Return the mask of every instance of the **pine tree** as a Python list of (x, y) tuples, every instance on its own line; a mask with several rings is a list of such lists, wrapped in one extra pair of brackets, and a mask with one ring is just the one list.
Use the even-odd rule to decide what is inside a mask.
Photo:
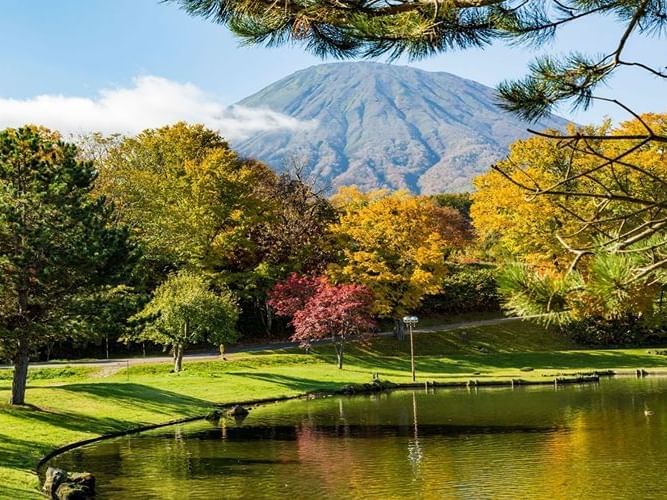
[(102, 199), (90, 195), (96, 175), (92, 163), (77, 161), (77, 148), (60, 140), (57, 135), (45, 129), (30, 126), (0, 131), (0, 344), (3, 355), (14, 362), (11, 404), (24, 404), (29, 360), (32, 353), (47, 342), (85, 334), (87, 321), (95, 311), (90, 308), (90, 300), (104, 288), (122, 282), (124, 269), (132, 252), (125, 230), (114, 226), (112, 212)]

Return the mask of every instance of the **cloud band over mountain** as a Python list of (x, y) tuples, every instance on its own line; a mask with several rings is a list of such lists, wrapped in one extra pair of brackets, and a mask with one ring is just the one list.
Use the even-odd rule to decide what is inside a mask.
[(134, 79), (132, 86), (102, 89), (95, 98), (57, 95), (41, 95), (26, 99), (16, 99), (0, 98), (0, 128), (20, 126), (29, 123), (42, 125), (66, 133), (93, 132), (134, 134), (144, 129), (157, 127), (180, 121), (200, 123), (219, 131), (227, 138), (233, 140), (242, 139), (258, 132), (285, 130), (294, 131), (311, 127), (313, 123), (297, 119), (275, 111), (239, 106), (227, 106), (193, 84), (176, 82), (156, 76), (142, 76)]

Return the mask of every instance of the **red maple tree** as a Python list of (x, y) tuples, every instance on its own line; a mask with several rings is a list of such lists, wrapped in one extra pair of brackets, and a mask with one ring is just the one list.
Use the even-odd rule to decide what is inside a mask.
[(285, 281), (276, 285), (270, 293), (269, 303), (278, 315), (290, 317), (294, 332), (291, 338), (307, 348), (313, 340), (332, 339), (337, 355), (338, 367), (342, 368), (345, 341), (352, 337), (361, 335), (376, 327), (371, 312), (373, 299), (370, 291), (366, 286), (351, 284), (332, 284), (324, 277), (300, 276), (292, 274)]
[(268, 296), (269, 298), (268, 303), (277, 315), (292, 318), (298, 311), (302, 310), (315, 293), (320, 285), (321, 278), (309, 275), (299, 275), (296, 273), (291, 273), (285, 281), (277, 283), (269, 292)]

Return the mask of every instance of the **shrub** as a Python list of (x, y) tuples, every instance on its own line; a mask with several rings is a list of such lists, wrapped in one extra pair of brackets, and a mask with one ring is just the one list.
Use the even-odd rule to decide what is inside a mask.
[(467, 265), (453, 267), (443, 281), (442, 291), (438, 294), (425, 299), (421, 310), (426, 313), (456, 313), (500, 311), (500, 298), (497, 292), (495, 269)]
[(659, 344), (667, 342), (667, 325), (661, 322), (652, 322), (636, 315), (628, 315), (615, 319), (606, 319), (598, 317), (588, 318), (562, 327), (563, 332), (579, 344), (601, 346), (621, 346)]

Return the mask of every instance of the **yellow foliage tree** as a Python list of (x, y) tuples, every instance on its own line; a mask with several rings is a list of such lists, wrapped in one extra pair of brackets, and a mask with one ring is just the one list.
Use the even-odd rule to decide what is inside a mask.
[[(667, 131), (667, 115), (647, 114), (615, 127), (608, 121), (600, 125), (568, 130), (561, 142), (552, 140), (553, 133), (517, 142), (511, 148), (509, 156), (490, 171), (476, 179), (471, 213), (475, 229), (485, 247), (491, 249), (499, 257), (522, 262), (523, 269), (516, 268), (506, 281), (514, 313), (520, 314), (565, 313), (571, 317), (595, 316), (609, 318), (629, 314), (641, 315), (651, 312), (664, 281), (663, 269), (667, 264), (667, 243), (665, 201), (667, 182), (667, 157), (660, 143), (636, 138), (648, 128), (659, 134)], [(613, 140), (598, 140), (600, 136), (617, 138)], [(540, 286), (528, 286), (530, 281)]]
[(375, 313), (380, 316), (395, 319), (399, 335), (402, 330), (400, 318), (418, 307), (424, 296), (439, 293), (446, 270), (445, 259), (453, 249), (462, 245), (467, 238), (466, 224), (458, 212), (452, 209), (440, 207), (427, 197), (413, 195), (404, 191), (389, 193), (385, 191), (360, 192), (355, 186), (341, 189), (331, 200), (340, 212), (340, 220), (330, 228), (341, 250), (341, 262), (329, 266), (328, 273), (334, 281), (351, 282), (365, 285), (373, 292)]
[[(530, 193), (510, 181), (496, 170), (492, 170), (477, 177), (474, 181), (475, 190), (472, 195), (471, 215), (476, 233), (482, 246), (488, 249), (495, 259), (517, 258), (542, 268), (560, 268), (567, 252), (559, 242), (556, 235), (571, 218), (558, 205), (558, 199), (551, 197), (531, 197)], [(537, 136), (513, 144), (507, 158), (500, 163), (501, 167), (510, 171), (524, 182), (530, 184), (536, 181), (545, 183), (553, 182), (555, 177), (542, 167), (547, 163), (562, 161), (564, 152), (552, 141)]]

